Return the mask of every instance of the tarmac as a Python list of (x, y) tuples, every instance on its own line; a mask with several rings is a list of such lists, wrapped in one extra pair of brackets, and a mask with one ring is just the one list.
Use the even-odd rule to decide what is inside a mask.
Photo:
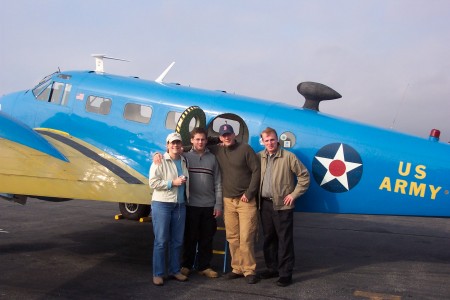
[[(151, 222), (142, 223), (128, 220), (115, 220), (114, 216), (119, 213), (117, 203), (78, 200), (56, 203), (30, 199), (25, 206), (16, 203), (0, 200), (0, 299), (247, 299), (448, 299), (450, 295), (450, 219), (444, 218), (296, 213), (294, 227), (296, 259), (293, 284), (287, 287), (277, 287), (274, 279), (262, 280), (256, 284), (247, 284), (244, 279), (227, 280), (223, 276), (224, 255), (214, 255), (212, 266), (223, 275), (215, 280), (193, 273), (187, 282), (165, 281), (165, 286), (159, 287), (152, 285), (152, 261), (153, 235)], [(263, 271), (264, 264), (261, 235), (257, 244), (257, 271)], [(214, 247), (223, 250), (225, 243), (224, 232), (217, 232)]]

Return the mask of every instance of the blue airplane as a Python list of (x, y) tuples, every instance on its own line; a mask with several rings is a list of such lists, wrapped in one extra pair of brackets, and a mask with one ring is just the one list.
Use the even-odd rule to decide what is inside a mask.
[(439, 141), (439, 131), (433, 129), (429, 138), (422, 138), (370, 126), (332, 116), (319, 111), (320, 101), (341, 98), (340, 94), (323, 84), (311, 82), (300, 83), (297, 89), (306, 99), (303, 107), (229, 94), (223, 91), (208, 91), (163, 81), (173, 64), (153, 81), (104, 73), (103, 59), (112, 57), (95, 55), (97, 68), (93, 71), (59, 71), (46, 77), (31, 89), (5, 95), (0, 98), (0, 192), (3, 198), (23, 203), (30, 197), (53, 201), (80, 199), (118, 202), (121, 213), (128, 219), (137, 219), (150, 213), (151, 191), (148, 185), (148, 172), (154, 153), (164, 151), (166, 134), (175, 131), (180, 132), (184, 140), (184, 146), (189, 147), (189, 133), (196, 125), (207, 128), (211, 145), (218, 142), (218, 128), (225, 123), (232, 125), (240, 142), (249, 143), (256, 152), (263, 149), (259, 134), (267, 126), (277, 129), (281, 146), (295, 153), (310, 171), (311, 183), (308, 192), (296, 201), (296, 211), (312, 212), (450, 217), (450, 145)]

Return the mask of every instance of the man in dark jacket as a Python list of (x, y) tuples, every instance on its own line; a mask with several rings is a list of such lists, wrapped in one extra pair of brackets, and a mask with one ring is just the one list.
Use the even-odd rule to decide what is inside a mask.
[(251, 147), (247, 144), (242, 144), (237, 142), (233, 127), (228, 124), (223, 124), (219, 129), (220, 139), (223, 145), (211, 147), (210, 150), (215, 154), (220, 166), (222, 173), (223, 192), (224, 200), (224, 220), (227, 240), (229, 244), (232, 272), (227, 274), (227, 279), (234, 279), (246, 276), (247, 283), (252, 284), (257, 283), (255, 254), (254, 247), (257, 229), (258, 229), (258, 213), (256, 197), (260, 181), (260, 161)]

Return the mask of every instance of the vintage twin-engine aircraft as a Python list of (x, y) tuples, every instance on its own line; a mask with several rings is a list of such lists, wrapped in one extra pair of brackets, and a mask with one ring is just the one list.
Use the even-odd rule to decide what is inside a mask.
[(433, 216), (450, 216), (450, 145), (439, 142), (439, 130), (433, 130), (430, 138), (421, 138), (369, 126), (338, 118), (319, 112), (319, 101), (341, 98), (337, 92), (322, 84), (310, 82), (299, 83), (297, 89), (306, 99), (303, 108), (264, 100), (228, 94), (222, 91), (208, 91), (162, 81), (170, 67), (154, 81), (108, 74), (103, 71), (103, 56), (98, 55), (96, 71), (79, 71), (57, 72), (46, 77), (32, 89), (3, 96), (0, 100), (0, 192), (4, 198), (22, 201), (30, 196), (48, 200), (82, 199), (119, 202), (120, 210), (125, 217), (132, 219), (148, 215), (151, 196), (147, 177), (153, 154), (165, 150), (165, 136), (176, 130), (182, 134), (185, 146), (189, 144), (189, 131), (196, 126), (206, 126), (211, 144), (217, 141), (219, 125), (226, 123), (232, 125), (240, 142), (248, 143), (257, 151), (262, 150), (259, 133), (268, 126), (275, 128), (279, 134), (281, 145), (295, 153), (308, 168), (311, 175), (311, 184), (307, 193), (296, 201), (296, 211), (312, 212)]

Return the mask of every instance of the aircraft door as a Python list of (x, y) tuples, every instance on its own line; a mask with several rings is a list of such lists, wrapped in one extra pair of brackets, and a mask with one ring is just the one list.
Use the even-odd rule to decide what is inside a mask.
[(216, 116), (213, 120), (211, 120), (207, 127), (208, 135), (208, 144), (216, 144), (220, 142), (219, 135), (219, 129), (221, 125), (226, 124), (232, 126), (236, 136), (236, 141), (240, 143), (248, 143), (249, 137), (249, 133), (247, 125), (243, 119), (239, 116), (235, 114), (230, 113), (227, 113)]

